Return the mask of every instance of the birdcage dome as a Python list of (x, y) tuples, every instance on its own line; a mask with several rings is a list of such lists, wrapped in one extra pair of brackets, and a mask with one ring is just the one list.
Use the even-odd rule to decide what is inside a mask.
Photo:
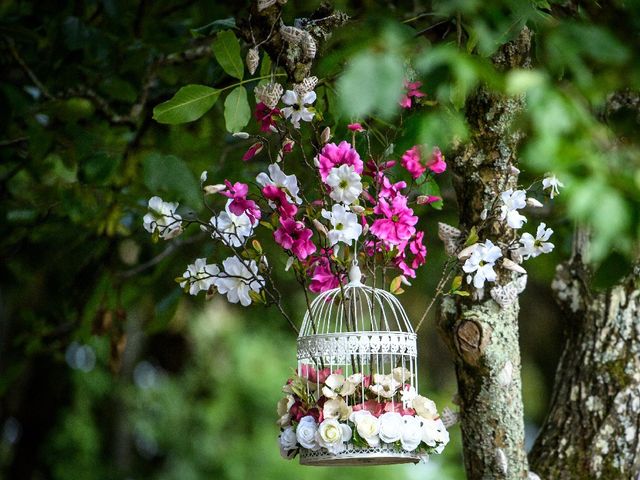
[[(305, 394), (310, 398), (324, 398), (324, 406), (328, 400), (337, 397), (345, 404), (342, 408), (350, 412), (372, 412), (378, 425), (388, 417), (395, 421), (412, 411), (402, 399), (406, 391), (406, 398), (418, 392), (416, 335), (404, 309), (396, 297), (387, 291), (362, 284), (360, 269), (354, 264), (349, 275), (349, 284), (321, 293), (314, 299), (305, 315), (297, 342), (298, 370), (307, 381)], [(356, 423), (352, 423), (352, 437), (338, 449), (316, 448), (300, 448), (300, 463), (307, 465), (345, 465), (415, 463), (421, 459), (418, 450), (399, 447), (399, 440), (392, 435), (383, 436), (381, 432), (376, 439), (365, 439), (357, 433)], [(394, 413), (382, 418), (383, 413)]]

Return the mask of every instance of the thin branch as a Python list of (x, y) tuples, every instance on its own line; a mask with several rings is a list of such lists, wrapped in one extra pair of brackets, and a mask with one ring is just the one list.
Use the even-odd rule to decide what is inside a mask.
[(52, 101), (55, 97), (51, 94), (47, 88), (39, 79), (22, 58), (15, 47), (15, 43), (13, 39), (5, 36), (4, 38), (9, 48), (11, 54), (16, 61), (31, 80), (41, 92), (44, 97)]

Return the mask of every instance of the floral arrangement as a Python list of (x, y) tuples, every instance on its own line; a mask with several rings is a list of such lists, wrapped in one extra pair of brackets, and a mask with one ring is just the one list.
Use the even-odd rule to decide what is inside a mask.
[(283, 389), (285, 395), (278, 404), (279, 425), (282, 430), (280, 436), (280, 451), (283, 458), (292, 459), (298, 454), (301, 448), (313, 451), (323, 449), (332, 454), (340, 454), (350, 444), (364, 449), (384, 445), (392, 446), (399, 451), (416, 452), (423, 456), (433, 453), (441, 453), (449, 440), (449, 435), (433, 401), (420, 395), (410, 383), (411, 374), (405, 367), (397, 367), (389, 374), (364, 375), (357, 373), (345, 377), (340, 369), (333, 372), (328, 368), (316, 370), (310, 365), (301, 365), (301, 371), (288, 380)]
[[(273, 82), (259, 85), (253, 90), (256, 96), (255, 117), (260, 133), (237, 132), (235, 138), (255, 140), (243, 156), (243, 161), (250, 161), (260, 155), (269, 157), (269, 165), (249, 183), (224, 179), (219, 183), (207, 184), (207, 171), (201, 177), (205, 205), (212, 214), (208, 220), (180, 214), (178, 203), (167, 202), (156, 196), (149, 200), (149, 211), (144, 218), (144, 228), (156, 238), (167, 240), (177, 237), (190, 225), (196, 225), (230, 254), (221, 264), (209, 263), (204, 258), (196, 259), (176, 281), (191, 295), (220, 293), (226, 296), (228, 301), (246, 306), (256, 302), (280, 306), (280, 295), (271, 278), (272, 266), (255, 234), (259, 230), (269, 230), (274, 242), (287, 257), (284, 269), (292, 272), (305, 291), (319, 293), (346, 283), (349, 266), (356, 259), (371, 282), (382, 281), (394, 292), (401, 293), (401, 284), (407, 285), (426, 260), (427, 250), (424, 244), (424, 232), (418, 228), (418, 210), (429, 205), (440, 207), (442, 198), (424, 193), (439, 190), (434, 179), (446, 170), (446, 162), (439, 148), (415, 146), (402, 154), (398, 160), (391, 158), (392, 148), (377, 155), (371, 148), (367, 129), (359, 123), (349, 124), (347, 129), (352, 139), (332, 142), (330, 128), (319, 129), (320, 112), (314, 109), (316, 77), (311, 77), (285, 91), (280, 84)], [(401, 102), (407, 109), (425, 94), (419, 91), (420, 82), (407, 83), (407, 91)], [(312, 127), (311, 140), (304, 140), (300, 132), (305, 124)], [(301, 185), (297, 175), (289, 172), (305, 168), (305, 184)], [(359, 134), (365, 151), (356, 148)]]

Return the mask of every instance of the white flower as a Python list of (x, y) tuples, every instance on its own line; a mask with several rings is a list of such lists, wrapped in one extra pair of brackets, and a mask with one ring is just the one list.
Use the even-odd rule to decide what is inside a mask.
[(403, 367), (397, 367), (392, 370), (392, 375), (395, 380), (401, 383), (405, 383), (410, 381), (412, 377), (411, 373), (407, 368)]
[(226, 294), (229, 302), (234, 303), (240, 302), (242, 306), (249, 306), (252, 302), (249, 291), (259, 292), (262, 288), (264, 284), (264, 280), (262, 276), (258, 275), (258, 267), (254, 259), (247, 263), (234, 256), (226, 258), (222, 263), (224, 271), (217, 277), (214, 283), (218, 290), (222, 294)]
[(331, 188), (330, 197), (337, 202), (343, 203), (349, 205), (356, 201), (358, 197), (362, 192), (363, 188), (360, 175), (356, 173), (353, 166), (344, 164), (331, 169), (324, 181)]
[(298, 182), (296, 175), (286, 175), (277, 164), (271, 164), (268, 168), (269, 174), (262, 172), (256, 177), (256, 182), (263, 187), (270, 185), (283, 189), (286, 194), (289, 201), (301, 204), (303, 200), (298, 196), (299, 190)]
[(379, 434), (380, 440), (386, 443), (393, 443), (400, 440), (402, 435), (403, 420), (401, 414), (396, 412), (386, 412), (379, 417)]
[(331, 374), (326, 378), (325, 382), (325, 386), (323, 386), (322, 391), (323, 395), (328, 398), (333, 398), (337, 397), (338, 393), (345, 381), (345, 377), (340, 374)]
[(418, 418), (411, 415), (404, 415), (402, 418), (401, 443), (404, 450), (411, 451), (415, 450), (418, 447), (422, 440), (422, 421)]
[[(475, 288), (479, 289), (484, 287), (484, 282), (488, 281), (492, 282), (496, 280), (496, 274), (493, 268), (496, 260), (502, 256), (500, 248), (494, 245), (489, 239), (483, 243), (477, 244), (470, 257), (468, 258), (463, 266), (463, 271), (469, 274), (475, 272), (473, 279), (473, 284)], [(471, 283), (472, 275), (467, 275), (467, 282)]]
[(280, 100), (288, 106), (282, 109), (281, 111), (284, 117), (290, 120), (295, 129), (300, 127), (300, 121), (311, 122), (315, 114), (315, 110), (308, 107), (316, 101), (316, 95), (314, 91), (310, 91), (302, 94), (292, 90), (287, 90)]
[(522, 227), (527, 220), (524, 216), (519, 213), (518, 210), (526, 207), (526, 192), (523, 190), (519, 190), (513, 191), (511, 188), (501, 194), (501, 199), (503, 203), (501, 209), (500, 220), (507, 220), (507, 225), (512, 228), (517, 229)]
[(418, 395), (417, 391), (414, 386), (410, 385), (405, 385), (401, 392), (401, 400), (406, 408), (411, 405), (413, 401)]
[(325, 419), (320, 425), (316, 434), (316, 438), (320, 446), (326, 448), (330, 453), (335, 454), (342, 452), (345, 448), (345, 442), (348, 442), (352, 436), (352, 430), (348, 425), (339, 423), (336, 419)]
[(326, 419), (335, 419), (344, 420), (348, 419), (351, 413), (352, 409), (346, 404), (345, 400), (341, 396), (336, 398), (332, 398), (328, 400), (324, 403), (323, 410), (323, 417)]
[(435, 403), (431, 400), (421, 395), (417, 395), (411, 402), (411, 406), (416, 412), (416, 414), (423, 418), (429, 420), (434, 420), (437, 416), (437, 409)]
[(293, 458), (293, 453), (296, 453), (290, 451), (297, 449), (297, 439), (295, 430), (291, 427), (286, 427), (281, 433), (279, 439), (280, 449), (280, 453), (283, 458), (288, 459)]
[(206, 263), (206, 258), (200, 258), (195, 260), (194, 264), (188, 265), (187, 269), (183, 274), (184, 281), (180, 283), (180, 287), (183, 288), (189, 283), (189, 293), (192, 295), (196, 295), (201, 291), (207, 291), (214, 282), (215, 278), (220, 272), (218, 265)]
[(300, 421), (296, 429), (296, 437), (299, 444), (304, 448), (311, 450), (318, 450), (320, 446), (316, 438), (316, 433), (318, 429), (314, 417), (310, 416), (304, 416)]
[(373, 377), (373, 384), (369, 388), (370, 391), (377, 395), (385, 398), (389, 398), (393, 397), (398, 389), (402, 385), (398, 381), (394, 379), (392, 375), (374, 374)]
[(542, 223), (538, 226), (535, 238), (529, 233), (523, 233), (520, 240), (521, 248), (519, 248), (519, 252), (523, 257), (526, 260), (532, 257), (534, 258), (543, 253), (548, 253), (552, 251), (554, 247), (554, 244), (548, 241), (553, 233), (552, 229), (546, 227), (546, 223)]
[(341, 241), (350, 246), (353, 241), (358, 239), (362, 232), (362, 226), (358, 221), (357, 215), (349, 211), (348, 207), (338, 204), (334, 204), (332, 208), (331, 212), (323, 209), (321, 214), (324, 218), (329, 220), (333, 228), (328, 233), (328, 237), (331, 247)]
[(449, 434), (441, 419), (436, 420), (424, 420), (422, 428), (422, 440), (427, 445), (431, 447), (436, 447), (435, 452), (440, 454), (449, 441)]
[(370, 447), (374, 447), (378, 446), (380, 442), (379, 434), (379, 419), (373, 415), (370, 411), (364, 410), (354, 411), (348, 419), (355, 424), (356, 430), (361, 438), (365, 440)]
[(221, 212), (218, 216), (210, 218), (210, 223), (213, 228), (212, 237), (222, 239), (226, 245), (237, 247), (242, 246), (245, 242), (253, 233), (253, 229), (258, 223), (257, 218), (252, 222), (251, 218), (244, 212), (240, 216), (236, 215), (229, 210), (229, 206), (232, 201), (230, 198), (225, 207), (225, 211)]
[(552, 200), (555, 196), (559, 194), (559, 189), (564, 187), (564, 185), (555, 175), (551, 174), (547, 174), (542, 182), (543, 190), (550, 189), (549, 193)]
[(149, 212), (143, 218), (143, 223), (145, 230), (153, 234), (157, 229), (160, 237), (166, 240), (176, 237), (182, 232), (182, 219), (180, 215), (176, 214), (178, 203), (174, 203), (164, 202), (159, 196), (153, 196), (148, 203)]

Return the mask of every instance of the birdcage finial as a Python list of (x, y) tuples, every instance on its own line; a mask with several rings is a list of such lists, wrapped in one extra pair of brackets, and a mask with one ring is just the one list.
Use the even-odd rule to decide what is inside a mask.
[(348, 274), (349, 281), (349, 285), (354, 286), (361, 285), (361, 281), (362, 275), (361, 271), (356, 260), (354, 260)]

